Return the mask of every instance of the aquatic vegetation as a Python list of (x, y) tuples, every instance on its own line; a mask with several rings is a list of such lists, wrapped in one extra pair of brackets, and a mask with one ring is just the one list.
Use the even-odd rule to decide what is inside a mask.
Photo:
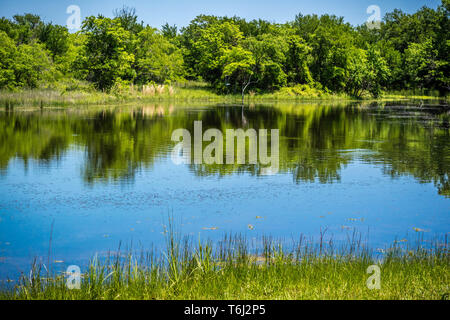
[[(450, 264), (447, 240), (435, 241), (429, 246), (419, 239), (414, 246), (395, 243), (389, 248), (373, 252), (366, 247), (357, 234), (353, 234), (349, 241), (340, 246), (321, 236), (319, 242), (303, 237), (289, 244), (264, 236), (256, 241), (259, 246), (240, 235), (225, 235), (222, 240), (215, 243), (200, 240), (194, 245), (191, 238), (182, 237), (169, 225), (166, 235), (166, 249), (160, 253), (154, 250), (148, 252), (118, 251), (104, 258), (94, 257), (81, 275), (80, 290), (71, 290), (66, 287), (67, 273), (51, 274), (45, 266), (35, 261), (29, 274), (24, 274), (18, 283), (5, 283), (0, 293), (0, 299), (445, 299), (449, 295)], [(381, 289), (371, 291), (366, 284), (368, 266), (379, 265), (381, 272)]]
[[(121, 84), (116, 86), (109, 92), (96, 91), (85, 84), (70, 90), (66, 87), (58, 88), (25, 89), (17, 91), (0, 90), (0, 107), (12, 108), (17, 107), (38, 107), (42, 108), (55, 107), (79, 107), (93, 105), (142, 104), (150, 102), (208, 102), (241, 104), (242, 100), (241, 95), (235, 94), (222, 95), (217, 93), (210, 87), (204, 83), (191, 81), (178, 83), (171, 85), (157, 85), (153, 84), (138, 86), (133, 84), (125, 85)], [(344, 94), (311, 92), (307, 90), (299, 94), (291, 94), (291, 88), (283, 88), (278, 91), (258, 94), (253, 92), (244, 99), (245, 104), (268, 102), (337, 101), (345, 102), (356, 101), (353, 97)], [(415, 100), (444, 101), (449, 102), (449, 97), (430, 96), (422, 95), (418, 96), (412, 93), (403, 95), (386, 93), (375, 100), (369, 96), (361, 101), (395, 101), (417, 99)]]

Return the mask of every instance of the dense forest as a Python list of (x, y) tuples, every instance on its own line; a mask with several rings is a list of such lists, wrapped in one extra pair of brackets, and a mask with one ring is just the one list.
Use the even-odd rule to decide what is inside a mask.
[(365, 24), (353, 27), (341, 17), (330, 15), (297, 15), (293, 21), (281, 24), (262, 20), (247, 20), (237, 17), (198, 16), (182, 29), (167, 24), (156, 29), (139, 21), (134, 9), (125, 7), (114, 12), (114, 19), (100, 15), (87, 17), (78, 32), (70, 34), (66, 27), (42, 21), (40, 17), (32, 14), (16, 15), (11, 20), (4, 17), (0, 20), (0, 89), (15, 90), (38, 88), (57, 88), (67, 90), (84, 86), (107, 92), (119, 86), (162, 84), (191, 80), (206, 82), (218, 93), (240, 93), (244, 91), (255, 93), (272, 92), (287, 87), (291, 90), (318, 90), (323, 92), (344, 93), (355, 97), (378, 96), (384, 91), (410, 89), (434, 90), (445, 96), (450, 90), (450, 31), (449, 15), (450, 0), (442, 0), (442, 4), (435, 9), (424, 7), (412, 15), (398, 10), (386, 14), (379, 28), (368, 28)]

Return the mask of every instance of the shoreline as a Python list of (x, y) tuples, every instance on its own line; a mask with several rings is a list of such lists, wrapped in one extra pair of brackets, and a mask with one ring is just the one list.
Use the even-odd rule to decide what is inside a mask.
[[(440, 300), (449, 298), (450, 264), (447, 239), (426, 244), (420, 234), (416, 244), (410, 245), (402, 241), (396, 242), (384, 251), (370, 251), (356, 234), (341, 246), (336, 246), (331, 239), (320, 238), (317, 242), (301, 237), (288, 249), (270, 237), (261, 237), (262, 247), (255, 252), (248, 240), (239, 235), (227, 235), (219, 242), (204, 241), (196, 243), (192, 239), (184, 238), (169, 229), (166, 235), (166, 250), (156, 254), (155, 248), (150, 252), (117, 251), (104, 258), (93, 257), (81, 273), (79, 289), (68, 289), (67, 284), (68, 273), (48, 272), (44, 263), (35, 261), (30, 272), (22, 275), (17, 284), (0, 289), (0, 300), (38, 300), (42, 299), (95, 300), (150, 300), (254, 300), (271, 300), (275, 299), (292, 300), (334, 299), (339, 300), (369, 299), (410, 300)], [(370, 288), (369, 279), (376, 268), (380, 274), (379, 288)]]
[[(166, 92), (162, 94), (147, 95), (137, 92), (119, 95), (97, 91), (90, 92), (78, 91), (63, 92), (51, 89), (31, 90), (25, 90), (16, 92), (4, 91), (0, 91), (0, 106), (9, 109), (17, 107), (40, 107), (38, 108), (57, 107), (90, 106), (157, 103), (218, 103), (242, 105), (242, 99), (240, 95), (219, 95), (207, 89), (202, 89), (176, 88), (173, 94)], [(245, 104), (300, 103), (337, 103), (350, 103), (354, 102), (377, 103), (401, 101), (435, 101), (446, 104), (450, 104), (450, 96), (444, 97), (413, 95), (407, 95), (387, 93), (378, 98), (368, 97), (359, 99), (341, 94), (325, 94), (319, 97), (315, 96), (296, 96), (282, 95), (278, 93), (264, 94), (251, 96), (247, 95), (245, 99)]]

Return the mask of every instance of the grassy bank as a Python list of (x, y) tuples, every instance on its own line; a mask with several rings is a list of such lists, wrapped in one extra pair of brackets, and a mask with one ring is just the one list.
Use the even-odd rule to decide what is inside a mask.
[[(58, 107), (80, 105), (108, 105), (128, 103), (130, 104), (160, 102), (182, 102), (186, 103), (193, 102), (236, 103), (241, 103), (242, 99), (241, 94), (231, 95), (221, 95), (216, 93), (204, 83), (192, 82), (187, 82), (173, 85), (160, 85), (119, 87), (107, 92), (98, 91), (86, 85), (67, 86), (63, 85), (58, 88), (53, 88), (17, 91), (0, 91), (0, 107), (12, 108), (17, 107)], [(284, 88), (272, 93), (256, 93), (250, 90), (245, 99), (246, 103), (260, 102), (258, 103), (284, 101), (288, 102), (315, 101), (354, 101), (361, 100), (344, 94), (327, 93), (304, 85), (294, 87)], [(433, 95), (425, 95), (421, 93), (404, 91), (406, 92), (397, 92), (387, 93), (377, 99), (366, 97), (362, 100), (389, 101), (407, 99), (432, 100), (442, 100), (449, 101), (448, 97), (444, 98)]]
[[(301, 238), (286, 247), (269, 238), (260, 238), (258, 246), (238, 236), (225, 236), (222, 241), (193, 244), (189, 239), (180, 240), (172, 236), (167, 238), (167, 248), (162, 254), (141, 252), (136, 255), (117, 252), (103, 259), (94, 258), (82, 273), (81, 290), (67, 290), (65, 274), (48, 273), (44, 265), (34, 264), (31, 272), (23, 276), (15, 287), (3, 288), (0, 292), (0, 299), (229, 299), (448, 299), (449, 292), (450, 268), (447, 242), (434, 242), (425, 250), (420, 242), (412, 247), (396, 244), (381, 253), (371, 252), (355, 237), (346, 244), (336, 247), (331, 240), (314, 242)], [(367, 268), (376, 263), (381, 269), (381, 289), (369, 290), (366, 284), (368, 277)]]

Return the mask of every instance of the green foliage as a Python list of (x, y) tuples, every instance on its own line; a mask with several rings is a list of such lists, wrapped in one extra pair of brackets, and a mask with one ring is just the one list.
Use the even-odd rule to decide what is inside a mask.
[(222, 23), (216, 23), (212, 24), (206, 28), (200, 30), (199, 39), (193, 43), (193, 52), (195, 52), (196, 58), (196, 70), (202, 78), (212, 83), (217, 85), (222, 77), (221, 59), (225, 52), (240, 43), (243, 38), (243, 35), (240, 31), (238, 26), (231, 22), (226, 22)]
[(69, 47), (69, 34), (67, 28), (49, 23), (50, 24), (42, 25), (39, 31), (39, 40), (45, 45), (47, 49), (51, 52), (53, 59), (63, 56), (67, 51)]
[(114, 10), (114, 14), (117, 21), (118, 20), (123, 28), (128, 31), (134, 34), (136, 34), (143, 30), (144, 26), (143, 27), (143, 22), (139, 23), (137, 21), (137, 17), (135, 9), (125, 6), (120, 9), (118, 9)]
[(15, 59), (17, 50), (15, 45), (12, 39), (8, 37), (8, 36), (4, 31), (0, 31), (0, 88), (5, 88), (12, 89), (16, 86), (14, 70), (12, 67)]
[(361, 97), (366, 91), (376, 97), (378, 97), (381, 92), (382, 85), (387, 81), (389, 74), (389, 69), (385, 60), (381, 57), (380, 53), (372, 48), (368, 50), (358, 49), (354, 49), (349, 59), (348, 76), (348, 80), (346, 84), (346, 91), (356, 97)]
[(10, 89), (19, 88), (34, 88), (38, 86), (39, 81), (46, 79), (50, 79), (52, 67), (51, 61), (43, 45), (38, 43), (22, 44), (16, 47), (11, 39), (7, 36), (5, 32), (0, 31), (0, 88), (6, 88)]
[(52, 65), (48, 53), (42, 44), (36, 43), (26, 44), (20, 45), (17, 49), (17, 53), (14, 64), (15, 78), (16, 83), (18, 87), (36, 88), (41, 80), (50, 80), (52, 76)]
[[(450, 75), (449, 0), (443, 0), (441, 5), (435, 9), (424, 7), (411, 15), (398, 10), (386, 14), (380, 29), (370, 29), (365, 25), (354, 27), (335, 15), (297, 15), (293, 21), (283, 24), (279, 24), (260, 19), (250, 21), (237, 17), (220, 17), (200, 14), (185, 28), (164, 24), (159, 31), (139, 21), (134, 8), (124, 7), (114, 11), (115, 18), (111, 19), (100, 15), (88, 17), (84, 20), (81, 32), (70, 34), (65, 27), (43, 22), (39, 16), (31, 14), (15, 15), (12, 20), (1, 18), (0, 87), (10, 89), (41, 86), (58, 88), (60, 79), (74, 79), (91, 82), (97, 89), (108, 91), (116, 85), (162, 83), (184, 79), (205, 81), (219, 93), (245, 93), (246, 89), (261, 94), (277, 91), (285, 87), (294, 88), (306, 85), (310, 88), (356, 97), (379, 96), (385, 90), (415, 89), (437, 91), (446, 96), (450, 90)], [(50, 78), (47, 71), (51, 69), (55, 72)], [(284, 93), (293, 93), (289, 88)], [(37, 51), (32, 53), (29, 46)], [(44, 73), (39, 75), (35, 71)]]
[(174, 25), (172, 26), (167, 23), (161, 27), (161, 31), (163, 36), (166, 38), (171, 40), (176, 38), (178, 34), (178, 29), (176, 25)]
[(233, 87), (234, 83), (234, 92), (236, 92), (236, 86), (240, 86), (241, 91), (251, 80), (252, 75), (254, 74), (255, 60), (251, 52), (247, 51), (240, 47), (234, 47), (232, 48), (223, 50), (221, 58), (220, 63), (223, 69), (222, 76), (223, 83), (227, 86)]
[(183, 57), (181, 51), (179, 49), (156, 30), (150, 27), (145, 27), (138, 35), (138, 48), (136, 52), (136, 66), (139, 71), (137, 76), (136, 83), (145, 84), (151, 82), (164, 83), (168, 80), (176, 80), (182, 78), (184, 72), (183, 65)]
[(131, 52), (134, 45), (135, 38), (133, 34), (123, 28), (119, 18), (113, 19), (100, 16), (96, 17), (92, 16), (83, 21), (82, 31), (86, 36), (86, 40), (83, 47), (82, 56), (78, 57), (83, 60), (82, 67), (86, 73), (86, 79), (93, 82), (99, 90), (109, 90), (117, 80), (127, 80), (132, 81), (136, 77), (136, 73), (132, 66), (135, 60), (135, 55)]
[(410, 85), (421, 88), (424, 86), (429, 88), (434, 82), (441, 85), (444, 85), (449, 82), (449, 75), (444, 73), (444, 69), (449, 63), (449, 61), (442, 61), (438, 59), (438, 51), (433, 46), (430, 38), (422, 43), (411, 43), (405, 51), (405, 69)]
[[(449, 262), (447, 243), (439, 240), (432, 241), (431, 249), (425, 249), (426, 241), (418, 241), (416, 246), (392, 244), (383, 254), (375, 253), (353, 238), (335, 245), (334, 238), (313, 240), (300, 235), (299, 240), (286, 241), (276, 240), (266, 236), (253, 238), (260, 243), (257, 247), (241, 235), (226, 235), (217, 242), (200, 240), (194, 245), (192, 237), (185, 237), (170, 228), (166, 233), (166, 247), (162, 252), (154, 250), (137, 252), (131, 249), (125, 252), (120, 251), (113, 254), (94, 256), (84, 268), (79, 290), (68, 289), (66, 276), (48, 272), (42, 263), (34, 262), (30, 271), (22, 275), (19, 282), (15, 285), (0, 291), (0, 299), (5, 300), (172, 300), (207, 300), (211, 299), (228, 300), (238, 299), (251, 300), (259, 299), (288, 300), (354, 300), (359, 299), (372, 300), (433, 300), (448, 299)], [(370, 290), (367, 286), (367, 268), (373, 265), (378, 265), (382, 273), (382, 283), (379, 290)]]
[(13, 30), (14, 37), (13, 39), (19, 44), (27, 44), (38, 38), (39, 27), (43, 24), (39, 16), (31, 14), (26, 14), (24, 15), (17, 15), (13, 16), (15, 24), (13, 26), (14, 32)]
[(303, 38), (295, 35), (289, 35), (286, 40), (289, 48), (287, 54), (286, 59), (286, 65), (288, 77), (288, 81), (291, 83), (302, 83), (309, 84), (313, 83), (313, 78), (310, 69), (311, 61), (312, 63), (311, 54), (312, 48), (306, 44)]
[(258, 87), (264, 90), (272, 90), (281, 88), (287, 84), (287, 76), (284, 70), (284, 65), (286, 61), (286, 53), (289, 47), (283, 37), (266, 34), (255, 37), (251, 37), (243, 44), (253, 53), (256, 64), (256, 70), (258, 78)]

